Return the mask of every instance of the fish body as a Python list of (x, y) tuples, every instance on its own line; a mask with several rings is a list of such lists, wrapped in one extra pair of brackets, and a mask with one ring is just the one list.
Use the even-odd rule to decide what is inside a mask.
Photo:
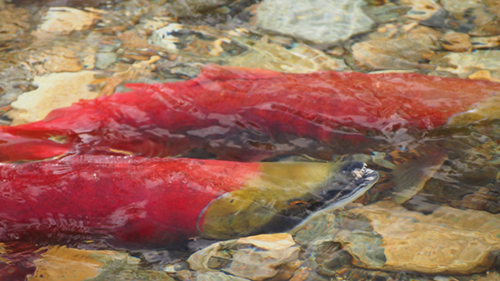
[(265, 70), (207, 65), (197, 78), (181, 82), (157, 84), (127, 84), (133, 91), (100, 98), (78, 102), (69, 107), (52, 111), (44, 120), (28, 124), (2, 128), (0, 132), (0, 161), (37, 160), (73, 152), (97, 154), (109, 154), (120, 152), (146, 156), (172, 156), (183, 154), (195, 148), (205, 148), (217, 154), (237, 152), (223, 158), (241, 160), (259, 160), (272, 153), (303, 149), (311, 151), (311, 143), (315, 142), (343, 150), (332, 153), (362, 152), (363, 148), (386, 143), (383, 134), (403, 128), (411, 130), (428, 130), (445, 125), (452, 116), (473, 108), (476, 103), (497, 95), (500, 91), (500, 84), (486, 81), (438, 77), (407, 73), (366, 74), (353, 72), (318, 72), (306, 74), (286, 74)]
[(32, 162), (20, 164), (0, 163), (0, 242), (16, 241), (68, 243), (75, 240), (102, 239), (121, 245), (173, 245), (199, 235), (210, 238), (223, 239), (274, 230), (269, 226), (279, 226), (283, 230), (291, 227), (325, 204), (352, 202), (374, 184), (378, 178), (377, 173), (364, 167), (362, 162), (338, 163), (244, 163), (214, 160), (145, 158), (132, 156), (111, 156), (77, 155), (56, 160)]

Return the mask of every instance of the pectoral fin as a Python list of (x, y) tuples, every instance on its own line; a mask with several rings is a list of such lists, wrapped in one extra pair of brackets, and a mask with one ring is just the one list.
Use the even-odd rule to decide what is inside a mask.
[(445, 152), (441, 150), (442, 151), (434, 151), (424, 155), (422, 155), (417, 159), (408, 161), (394, 167), (392, 173), (395, 186), (393, 199), (396, 203), (401, 204), (405, 202), (411, 198), (421, 190), (422, 190), (425, 184), (435, 173), (447, 158)]

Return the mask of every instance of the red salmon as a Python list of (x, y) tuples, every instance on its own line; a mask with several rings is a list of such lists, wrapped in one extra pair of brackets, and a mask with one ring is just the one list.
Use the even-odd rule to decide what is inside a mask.
[(211, 160), (142, 158), (134, 156), (104, 156), (78, 155), (55, 160), (16, 164), (0, 163), (0, 242), (15, 241), (66, 243), (70, 241), (101, 238), (121, 244), (145, 246), (150, 245), (171, 245), (198, 235), (206, 237), (223, 239), (276, 230), (283, 230), (291, 227), (326, 204), (328, 208), (345, 205), (359, 197), (377, 181), (378, 175), (360, 162), (332, 163), (245, 163)]
[(262, 155), (252, 158), (252, 153), (240, 153), (245, 150), (255, 150), (260, 153), (278, 152), (310, 147), (315, 142), (343, 149), (334, 153), (359, 152), (375, 143), (384, 143), (383, 133), (392, 132), (400, 128), (407, 128), (411, 130), (427, 130), (442, 126), (454, 115), (472, 108), (474, 104), (500, 93), (500, 84), (486, 81), (449, 78), (406, 73), (367, 74), (352, 72), (319, 72), (307, 74), (286, 74), (265, 70), (207, 65), (196, 79), (181, 82), (158, 84), (129, 84), (130, 92), (78, 102), (69, 107), (54, 110), (44, 120), (24, 125), (1, 128), (0, 161), (12, 161), (41, 159), (72, 152), (87, 153), (110, 153), (124, 151), (139, 155), (152, 156), (171, 156), (185, 153), (194, 148), (204, 148), (210, 151), (228, 153), (232, 150), (239, 151), (235, 155), (249, 157), (244, 160), (259, 160)]

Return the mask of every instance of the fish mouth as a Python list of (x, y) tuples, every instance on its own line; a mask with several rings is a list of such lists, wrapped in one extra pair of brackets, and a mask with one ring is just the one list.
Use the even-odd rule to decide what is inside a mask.
[(366, 164), (362, 162), (347, 162), (341, 172), (345, 179), (337, 179), (325, 188), (323, 194), (319, 194), (322, 198), (323, 206), (321, 209), (327, 208), (333, 206), (345, 205), (357, 199), (376, 183), (379, 178), (378, 172), (368, 168)]
[(322, 203), (320, 207), (312, 209), (310, 214), (304, 218), (294, 227), (289, 232), (294, 233), (313, 220), (319, 217), (338, 209), (342, 208), (351, 203), (360, 197), (378, 181), (379, 175), (377, 171), (368, 168), (366, 164), (362, 162), (347, 162), (340, 172), (344, 178), (339, 180), (338, 178), (325, 188), (321, 194), (319, 194)]

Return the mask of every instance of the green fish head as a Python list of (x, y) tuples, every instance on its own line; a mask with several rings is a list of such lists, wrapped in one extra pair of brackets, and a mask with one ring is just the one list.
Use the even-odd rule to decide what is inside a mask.
[(327, 163), (291, 162), (287, 163), (262, 163), (260, 175), (248, 181), (241, 189), (224, 194), (211, 202), (200, 215), (197, 226), (200, 234), (205, 237), (216, 239), (228, 239), (260, 233), (283, 231), (291, 228), (302, 222), (319, 210), (332, 210), (342, 207), (358, 198), (378, 181), (378, 173), (367, 168), (365, 164), (361, 162)]

